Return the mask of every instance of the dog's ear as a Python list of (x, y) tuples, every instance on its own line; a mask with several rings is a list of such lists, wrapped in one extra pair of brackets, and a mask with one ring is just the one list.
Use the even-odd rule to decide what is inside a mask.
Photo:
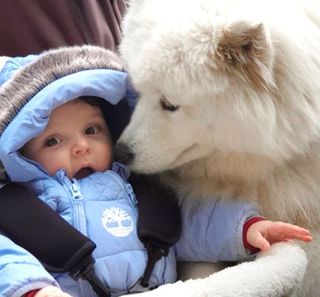
[(273, 55), (271, 43), (265, 31), (263, 24), (254, 24), (244, 21), (239, 21), (227, 26), (222, 30), (218, 40), (217, 52), (216, 53), (226, 69), (240, 77), (253, 83), (254, 86), (260, 88), (269, 89), (274, 87), (273, 73), (272, 69), (273, 59)]

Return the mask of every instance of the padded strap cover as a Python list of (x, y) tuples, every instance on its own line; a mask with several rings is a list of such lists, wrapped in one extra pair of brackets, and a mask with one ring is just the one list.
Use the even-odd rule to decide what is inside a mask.
[(6, 185), (0, 189), (0, 231), (16, 243), (35, 255), (50, 272), (67, 272), (73, 269), (84, 258), (91, 255), (96, 246), (95, 243), (81, 233), (62, 218), (34, 194), (21, 185), (14, 183)]
[(166, 249), (175, 244), (179, 240), (181, 233), (181, 219), (179, 206), (174, 192), (168, 188), (161, 185), (157, 177), (153, 176), (132, 175), (130, 179), (138, 201), (139, 216), (138, 223), (138, 235), (141, 241), (146, 244), (150, 244)]

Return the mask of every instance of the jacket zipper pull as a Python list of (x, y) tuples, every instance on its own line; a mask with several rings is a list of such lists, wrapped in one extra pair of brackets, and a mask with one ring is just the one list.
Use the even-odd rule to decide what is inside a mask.
[(80, 192), (79, 188), (77, 184), (77, 182), (74, 178), (71, 183), (71, 187), (72, 197), (74, 200), (81, 200), (82, 198), (82, 196)]
[(133, 201), (136, 205), (138, 202), (135, 195), (132, 187), (131, 184), (127, 183), (126, 184), (126, 189), (129, 196), (132, 201)]

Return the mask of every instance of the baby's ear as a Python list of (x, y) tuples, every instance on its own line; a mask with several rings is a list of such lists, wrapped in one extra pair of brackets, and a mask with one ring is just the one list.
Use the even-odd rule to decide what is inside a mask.
[(272, 69), (273, 59), (273, 50), (271, 42), (265, 31), (265, 27), (260, 23), (253, 24), (246, 21), (237, 21), (223, 28), (218, 39), (217, 54), (226, 69), (235, 74), (242, 79), (251, 81), (255, 87), (266, 89), (270, 89), (270, 87), (274, 87), (273, 73)]

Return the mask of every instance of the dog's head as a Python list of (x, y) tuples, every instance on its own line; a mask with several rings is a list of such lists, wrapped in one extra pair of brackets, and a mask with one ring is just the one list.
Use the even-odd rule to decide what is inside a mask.
[[(303, 117), (301, 110), (303, 105), (287, 109), (291, 104), (287, 98), (289, 89), (298, 81), (287, 76), (292, 69), (286, 68), (287, 63), (295, 65), (297, 56), (290, 48), (291, 44), (277, 44), (274, 40), (275, 34), (261, 22), (246, 20), (231, 21), (225, 18), (220, 18), (218, 13), (202, 6), (188, 6), (186, 1), (183, 13), (161, 11), (167, 5), (159, 6), (162, 1), (146, 1), (140, 0), (133, 4), (124, 22), (124, 36), (121, 48), (122, 55), (126, 62), (134, 84), (140, 96), (130, 123), (119, 140), (118, 149), (134, 171), (153, 172), (174, 168), (188, 162), (205, 156), (215, 151), (259, 154), (278, 160), (282, 160), (293, 154), (301, 151), (315, 134), (314, 123)], [(304, 128), (313, 127), (305, 136), (301, 135), (299, 145), (292, 143), (297, 141), (296, 133), (302, 130), (301, 122)], [(294, 123), (289, 123), (290, 114), (296, 117)], [(283, 82), (285, 76), (288, 82)]]

